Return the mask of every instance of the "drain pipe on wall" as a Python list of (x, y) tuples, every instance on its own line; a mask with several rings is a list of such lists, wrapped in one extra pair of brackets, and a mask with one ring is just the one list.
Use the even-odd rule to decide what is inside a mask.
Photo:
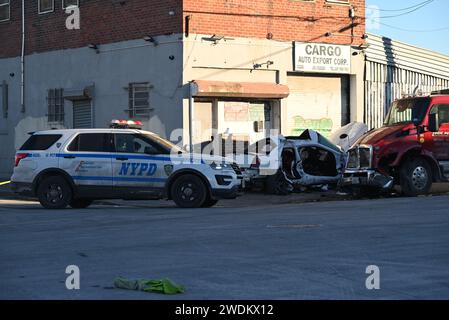
[(194, 93), (194, 86), (193, 82), (190, 82), (189, 85), (189, 148), (191, 161), (193, 161), (193, 119), (194, 105), (194, 101), (193, 97)]
[(24, 113), (25, 111), (25, 60), (25, 9), (25, 0), (22, 0), (22, 38), (21, 59), (21, 112)]

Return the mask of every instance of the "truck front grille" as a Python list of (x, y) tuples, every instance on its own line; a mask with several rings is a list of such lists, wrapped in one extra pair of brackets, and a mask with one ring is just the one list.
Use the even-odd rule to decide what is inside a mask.
[(348, 156), (347, 168), (353, 169), (357, 169), (359, 167), (358, 154), (358, 150), (359, 149), (355, 148), (350, 150), (349, 149)]
[(372, 148), (369, 146), (358, 146), (348, 151), (348, 155), (347, 166), (345, 166), (349, 169), (367, 169), (371, 168), (372, 164), (372, 153), (373, 155)]
[(371, 152), (371, 148), (362, 147), (360, 148), (359, 149), (359, 167), (364, 169), (371, 168), (371, 157), (372, 159)]

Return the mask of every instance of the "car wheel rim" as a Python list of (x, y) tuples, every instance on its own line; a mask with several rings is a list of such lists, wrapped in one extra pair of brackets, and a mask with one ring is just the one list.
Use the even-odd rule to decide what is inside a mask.
[(197, 197), (197, 189), (195, 185), (191, 183), (186, 183), (182, 185), (181, 184), (180, 193), (181, 198), (183, 201), (190, 202), (195, 201), (195, 200)]
[(63, 198), (63, 194), (61, 186), (52, 184), (54, 185), (50, 185), (46, 193), (46, 197), (49, 202), (54, 204), (58, 202)]
[(428, 177), (427, 170), (423, 167), (420, 166), (416, 168), (415, 169), (412, 174), (412, 180), (413, 186), (417, 189), (421, 190), (425, 188), (427, 184), (428, 180)]

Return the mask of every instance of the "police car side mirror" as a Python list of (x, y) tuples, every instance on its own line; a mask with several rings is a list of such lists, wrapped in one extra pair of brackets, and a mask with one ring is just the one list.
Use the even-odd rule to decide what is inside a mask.
[(439, 127), (438, 125), (439, 121), (438, 117), (438, 113), (433, 113), (429, 114), (428, 126), (428, 130), (431, 132), (437, 132), (439, 131)]

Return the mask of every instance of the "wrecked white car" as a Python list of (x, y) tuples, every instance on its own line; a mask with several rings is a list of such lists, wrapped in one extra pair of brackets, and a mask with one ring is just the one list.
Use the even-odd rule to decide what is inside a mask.
[(346, 155), (341, 148), (335, 145), (317, 132), (312, 130), (306, 130), (300, 136), (294, 137), (270, 137), (257, 142), (249, 146), (244, 155), (237, 160), (239, 164), (244, 171), (244, 176), (249, 186), (263, 186), (268, 193), (281, 194), (286, 194), (292, 191), (297, 187), (302, 186), (309, 186), (331, 184), (337, 184), (345, 167), (346, 159)]
[(366, 125), (356, 123), (352, 123), (339, 130), (333, 137), (335, 144), (314, 130), (306, 130), (299, 136), (286, 137), (282, 136), (270, 137), (259, 141), (249, 146), (243, 155), (237, 156), (236, 160), (243, 170), (247, 186), (263, 187), (267, 193), (278, 194), (287, 194), (298, 188), (303, 187), (334, 185), (338, 184), (342, 176), (346, 163), (347, 156), (346, 151), (352, 143), (367, 131)]

